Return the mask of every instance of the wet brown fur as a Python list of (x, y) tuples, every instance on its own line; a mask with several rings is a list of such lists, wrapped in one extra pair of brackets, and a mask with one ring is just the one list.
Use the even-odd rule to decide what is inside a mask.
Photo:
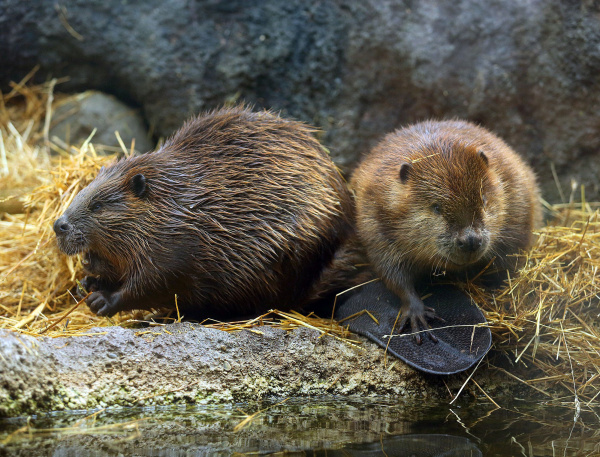
[[(352, 201), (345, 182), (325, 151), (312, 135), (313, 129), (301, 123), (283, 119), (269, 112), (253, 112), (243, 107), (215, 111), (189, 121), (157, 151), (121, 160), (101, 171), (93, 182), (79, 194), (55, 226), (74, 227), (65, 235), (58, 236), (59, 247), (68, 254), (84, 252), (89, 260), (87, 285), (97, 293), (87, 300), (93, 310), (107, 316), (126, 309), (174, 306), (174, 295), (178, 294), (178, 306), (215, 317), (251, 314), (274, 308), (300, 307), (307, 299), (308, 291), (348, 232), (352, 215)], [(96, 201), (102, 206), (93, 210)]]
[[(420, 298), (415, 297), (414, 282), (429, 274), (480, 269), (496, 257), (496, 266), (509, 269), (515, 262), (510, 255), (529, 247), (532, 241), (532, 229), (540, 223), (541, 212), (535, 175), (526, 163), (503, 141), (484, 128), (462, 121), (428, 121), (398, 130), (386, 136), (364, 159), (353, 174), (351, 184), (356, 196), (357, 232), (371, 263), (388, 287), (399, 295), (408, 314), (418, 313)], [(473, 234), (483, 247), (475, 252), (466, 254), (456, 249), (456, 239), (466, 233)]]

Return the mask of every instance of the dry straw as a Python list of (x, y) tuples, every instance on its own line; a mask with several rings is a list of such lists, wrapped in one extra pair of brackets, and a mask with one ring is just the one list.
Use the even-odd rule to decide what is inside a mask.
[[(114, 160), (115, 156), (98, 156), (90, 140), (77, 148), (49, 137), (53, 104), (61, 100), (52, 93), (57, 80), (41, 86), (26, 85), (24, 81), (14, 85), (11, 92), (0, 98), (0, 327), (36, 336), (78, 336), (90, 334), (92, 328), (111, 325), (139, 326), (142, 321), (158, 327), (165, 324), (151, 321), (143, 312), (122, 313), (111, 319), (96, 317), (69, 292), (81, 275), (80, 259), (66, 257), (56, 250), (51, 223), (63, 212), (77, 192), (90, 182), (102, 165)], [(600, 224), (597, 204), (582, 203), (552, 207), (554, 221), (540, 231), (537, 244), (523, 260), (524, 266), (502, 289), (494, 292), (470, 285), (469, 292), (484, 311), (494, 333), (494, 345), (500, 355), (491, 362), (500, 368), (503, 358), (506, 362), (501, 369), (545, 396), (573, 401), (574, 396), (592, 405), (600, 402), (600, 383), (599, 292), (597, 274), (600, 261)], [(260, 333), (260, 325), (272, 325), (287, 329), (308, 327), (350, 342), (347, 331), (327, 319), (277, 311), (248, 321), (228, 323), (212, 322), (206, 325), (230, 331), (246, 329)]]
[[(39, 334), (75, 303), (69, 292), (81, 269), (80, 260), (63, 256), (57, 250), (53, 239), (52, 222), (66, 207), (75, 194), (89, 182), (102, 164), (112, 158), (97, 156), (92, 145), (86, 142), (79, 150), (69, 146), (66, 151), (48, 139), (51, 122), (53, 91), (56, 80), (42, 86), (28, 86), (23, 83), (14, 84), (11, 92), (0, 99), (0, 149), (5, 151), (6, 160), (1, 179), (0, 220), (0, 328), (13, 329), (33, 335)], [(69, 320), (73, 325), (66, 325), (60, 330), (62, 334), (77, 335), (91, 327), (103, 324), (102, 320), (92, 316), (82, 307), (70, 313)], [(24, 206), (24, 212), (19, 212), (19, 206)]]
[(598, 275), (600, 264), (600, 227), (599, 204), (586, 203), (582, 190), (582, 203), (552, 206), (553, 220), (541, 230), (535, 246), (524, 258), (524, 266), (510, 278), (507, 285), (495, 293), (471, 287), (471, 293), (475, 300), (483, 309), (493, 329), (495, 348), (505, 352), (511, 365), (504, 367), (512, 377), (519, 376), (520, 380), (550, 398), (557, 399), (566, 394), (565, 400), (570, 401), (580, 399), (590, 405), (600, 402), (600, 282)]

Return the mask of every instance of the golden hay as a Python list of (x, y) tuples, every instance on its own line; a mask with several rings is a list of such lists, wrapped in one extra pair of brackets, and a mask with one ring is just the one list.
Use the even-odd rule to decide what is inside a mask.
[[(79, 258), (67, 258), (56, 250), (51, 223), (63, 212), (77, 192), (90, 182), (102, 165), (113, 160), (115, 156), (98, 156), (89, 141), (78, 148), (63, 146), (47, 137), (51, 121), (54, 81), (42, 86), (27, 86), (23, 83), (15, 84), (11, 93), (0, 97), (0, 191), (21, 196), (26, 208), (26, 214), (3, 214), (0, 206), (0, 327), (33, 335), (76, 336), (87, 334), (92, 327), (113, 325), (134, 326), (144, 322), (152, 326), (164, 325), (144, 318), (143, 312), (121, 313), (113, 319), (101, 318), (92, 314), (85, 305), (75, 306), (77, 302), (69, 293), (82, 270)], [(484, 311), (494, 334), (494, 345), (511, 363), (505, 367), (509, 375), (548, 395), (557, 392), (597, 404), (600, 399), (600, 381), (599, 290), (597, 276), (600, 259), (600, 223), (597, 205), (583, 202), (577, 206), (561, 205), (553, 207), (555, 222), (539, 231), (539, 241), (525, 258), (523, 269), (511, 277), (507, 286), (493, 292), (469, 284), (469, 292)], [(245, 329), (260, 333), (259, 325), (273, 325), (286, 329), (306, 326), (348, 341), (348, 331), (328, 319), (275, 311), (249, 321), (207, 324), (212, 327), (230, 331)], [(7, 199), (0, 196), (0, 205)], [(140, 330), (141, 335), (152, 331)]]
[[(71, 306), (75, 302), (68, 292), (81, 269), (80, 260), (66, 257), (58, 252), (53, 241), (52, 222), (66, 207), (76, 193), (90, 181), (102, 164), (110, 161), (114, 157), (97, 157), (91, 144), (85, 142), (78, 153), (74, 155), (62, 150), (54, 144), (49, 142), (47, 133), (51, 120), (50, 104), (53, 98), (54, 81), (46, 85), (28, 87), (21, 83), (13, 85), (13, 91), (3, 97), (0, 106), (0, 133), (5, 154), (4, 167), (0, 172), (2, 176), (2, 189), (7, 197), (18, 196), (27, 208), (25, 214), (5, 214), (0, 219), (0, 327), (14, 329), (31, 334), (38, 334), (56, 318), (56, 314)], [(106, 319), (95, 318), (83, 307), (71, 313), (69, 326), (64, 334), (77, 334), (86, 329), (104, 323)], [(54, 149), (59, 155), (50, 156), (49, 148)]]
[(524, 382), (550, 396), (546, 389), (562, 388), (571, 393), (570, 400), (577, 397), (588, 402), (596, 402), (600, 393), (600, 290), (598, 276), (600, 264), (600, 218), (598, 204), (581, 203), (578, 209), (570, 205), (556, 205), (554, 222), (539, 231), (539, 237), (533, 249), (524, 257), (525, 265), (508, 281), (508, 285), (495, 293), (471, 287), (471, 293), (476, 302), (482, 307), (493, 332), (495, 348), (506, 352), (514, 364), (520, 367), (519, 371), (529, 376), (537, 376)]

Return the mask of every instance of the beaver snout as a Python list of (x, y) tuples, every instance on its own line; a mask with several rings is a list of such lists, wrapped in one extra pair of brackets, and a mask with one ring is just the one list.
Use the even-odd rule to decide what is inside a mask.
[(86, 238), (79, 227), (71, 223), (65, 215), (63, 215), (56, 220), (53, 225), (53, 229), (56, 235), (59, 249), (66, 254), (73, 255), (87, 250), (87, 243)]
[(448, 253), (449, 260), (456, 265), (467, 265), (477, 261), (487, 252), (489, 245), (489, 234), (484, 230), (474, 229), (471, 227), (462, 230), (454, 234), (452, 243)]
[(55, 222), (53, 226), (53, 228), (57, 236), (62, 236), (72, 231), (73, 228), (71, 224), (70, 224), (65, 216), (60, 216)]
[(480, 249), (484, 241), (481, 234), (471, 230), (469, 230), (459, 236), (456, 240), (456, 244), (457, 248), (466, 254), (474, 253)]

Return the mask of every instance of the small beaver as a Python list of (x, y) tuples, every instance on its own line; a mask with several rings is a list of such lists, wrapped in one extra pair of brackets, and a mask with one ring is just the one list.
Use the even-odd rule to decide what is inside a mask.
[[(511, 266), (507, 256), (530, 246), (533, 238), (532, 229), (540, 222), (541, 214), (536, 177), (529, 167), (507, 144), (486, 129), (464, 121), (427, 121), (390, 133), (365, 157), (353, 174), (351, 183), (356, 199), (357, 232), (369, 260), (388, 288), (400, 298), (402, 305), (401, 329), (408, 324), (417, 332), (428, 328), (426, 318), (435, 318), (433, 309), (425, 307), (415, 289), (415, 282), (437, 272), (474, 271), (486, 266), (494, 257), (496, 266), (504, 269)], [(415, 339), (420, 343), (421, 339), (418, 332)]]
[(326, 151), (312, 135), (313, 129), (301, 123), (284, 119), (268, 111), (254, 112), (242, 106), (211, 112), (189, 121), (157, 151), (121, 160), (101, 170), (93, 182), (79, 193), (65, 212), (54, 224), (59, 248), (68, 255), (83, 253), (86, 273), (84, 284), (92, 293), (87, 300), (90, 309), (99, 315), (110, 316), (122, 310), (174, 307), (176, 293), (178, 306), (196, 315), (216, 317), (253, 314), (277, 307), (281, 309), (301, 306), (326, 265), (351, 228), (353, 202), (345, 182)]

